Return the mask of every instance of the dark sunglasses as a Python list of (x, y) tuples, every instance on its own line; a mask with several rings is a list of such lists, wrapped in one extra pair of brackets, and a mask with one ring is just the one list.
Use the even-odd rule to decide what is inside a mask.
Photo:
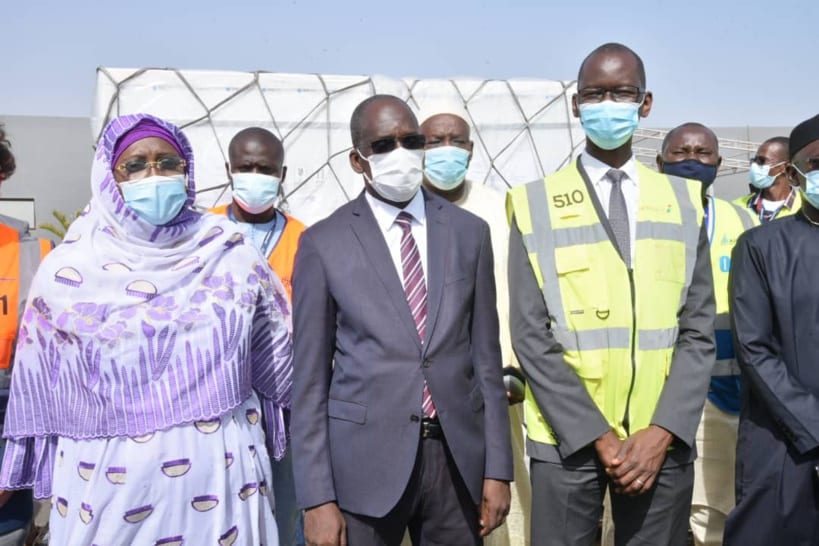
[(765, 166), (763, 165), (769, 164), (772, 168), (787, 162), (788, 161), (784, 161), (774, 162), (775, 160), (767, 158), (761, 155), (758, 155), (753, 157), (749, 160), (752, 165), (754, 163), (760, 166)]
[(414, 134), (398, 138), (393, 137), (374, 140), (370, 142), (369, 146), (373, 154), (381, 154), (390, 152), (396, 149), (399, 143), (404, 148), (410, 150), (418, 150), (424, 148), (426, 140), (424, 135), (420, 134)]

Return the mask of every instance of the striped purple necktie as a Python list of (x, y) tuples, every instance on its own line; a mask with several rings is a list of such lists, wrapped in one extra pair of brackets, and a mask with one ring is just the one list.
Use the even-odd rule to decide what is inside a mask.
[[(427, 316), (427, 293), (421, 259), (419, 251), (411, 231), (412, 216), (407, 212), (401, 211), (394, 222), (402, 229), (401, 246), (400, 245), (404, 287), (406, 297), (420, 338), (423, 344), (425, 339)], [(437, 414), (431, 395), (425, 380), (424, 385), (422, 404), (422, 411), (427, 418), (434, 418)]]

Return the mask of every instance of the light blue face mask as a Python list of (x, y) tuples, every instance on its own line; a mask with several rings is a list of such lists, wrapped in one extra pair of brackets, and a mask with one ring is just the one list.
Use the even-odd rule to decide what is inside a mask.
[(605, 150), (613, 150), (623, 145), (631, 138), (639, 123), (639, 109), (642, 103), (606, 101), (596, 103), (583, 103), (578, 105), (581, 123), (588, 138), (598, 147)]
[(185, 175), (180, 174), (171, 177), (163, 176), (153, 176), (134, 181), (124, 182), (119, 184), (125, 203), (143, 219), (153, 225), (158, 226), (165, 225), (171, 221), (178, 215), (188, 198), (185, 183)]
[(242, 209), (251, 214), (258, 214), (266, 211), (273, 207), (278, 196), (281, 178), (259, 173), (245, 172), (232, 173), (232, 197)]
[(819, 209), (819, 170), (810, 171), (806, 174), (801, 172), (799, 169), (794, 166), (794, 167), (805, 179), (805, 184), (804, 188), (800, 188), (804, 197), (814, 208)]
[(771, 168), (776, 167), (786, 162), (782, 162), (772, 165), (760, 165), (755, 162), (751, 164), (749, 172), (750, 182), (754, 187), (761, 190), (771, 187), (776, 179), (779, 175), (773, 176), (769, 174)]
[(452, 190), (459, 186), (466, 176), (469, 160), (470, 152), (462, 148), (453, 146), (441, 146), (425, 150), (424, 172), (427, 179), (434, 187), (446, 191)]

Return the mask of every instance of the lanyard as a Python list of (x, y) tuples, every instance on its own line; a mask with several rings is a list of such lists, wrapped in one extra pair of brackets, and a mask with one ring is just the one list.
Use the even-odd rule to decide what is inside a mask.
[(278, 212), (274, 215), (274, 220), (271, 226), (265, 235), (265, 236), (259, 249), (266, 259), (269, 255), (268, 248), (270, 245), (278, 223)]
[(714, 204), (714, 198), (709, 195), (707, 205), (704, 212), (704, 220), (706, 224), (707, 234), (709, 245), (710, 246), (713, 240), (714, 231), (715, 227), (715, 220), (716, 214)]
[[(270, 246), (278, 224), (279, 212), (275, 211), (274, 218), (271, 226), (267, 231), (261, 245), (258, 245), (258, 248), (265, 258), (269, 257), (268, 247)], [(255, 229), (253, 226), (256, 224), (247, 224), (250, 230), (249, 234), (251, 242), (255, 245), (256, 243), (253, 237)], [(239, 222), (234, 216), (229, 207), (228, 209), (228, 217), (235, 222)]]
[(267, 250), (270, 244), (273, 235), (276, 229), (278, 218), (276, 217), (271, 227), (266, 234), (264, 239), (261, 245), (260, 251), (262, 252), (263, 256), (268, 257), (269, 252)]

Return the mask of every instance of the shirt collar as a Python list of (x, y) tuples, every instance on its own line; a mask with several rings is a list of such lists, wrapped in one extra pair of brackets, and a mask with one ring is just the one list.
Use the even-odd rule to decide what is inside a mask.
[[(755, 194), (751, 198), (748, 206), (758, 212), (762, 209), (763, 194), (763, 190), (757, 190)], [(782, 206), (789, 210), (792, 210), (796, 197), (797, 188), (791, 187), (790, 193), (784, 201)]]
[(369, 205), (382, 231), (387, 231), (393, 226), (397, 217), (400, 212), (405, 211), (412, 215), (414, 223), (425, 226), (425, 216), (424, 197), (421, 189), (419, 189), (407, 205), (402, 209), (389, 204), (374, 197), (365, 189), (365, 198)]
[[(580, 156), (581, 163), (586, 171), (592, 184), (597, 185), (600, 183), (612, 167), (592, 156), (588, 152), (584, 150)], [(636, 186), (638, 183), (638, 175), (636, 162), (633, 155), (632, 155), (625, 164), (618, 168), (625, 173), (629, 180)]]

